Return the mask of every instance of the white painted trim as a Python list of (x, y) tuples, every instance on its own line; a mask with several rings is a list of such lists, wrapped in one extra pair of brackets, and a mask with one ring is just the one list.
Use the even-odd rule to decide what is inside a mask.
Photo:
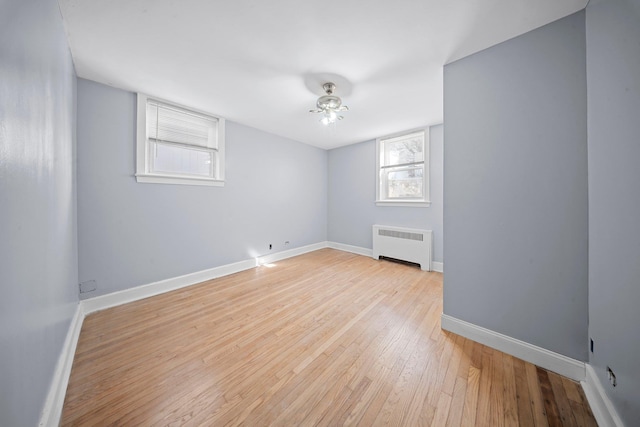
[(85, 315), (81, 302), (77, 305), (75, 313), (72, 319), (63, 344), (62, 350), (57, 362), (53, 377), (45, 402), (38, 425), (41, 427), (54, 427), (59, 425), (68, 383), (70, 376), (76, 349), (81, 329)]
[(217, 278), (253, 268), (261, 264), (270, 263), (327, 247), (326, 241), (305, 246), (257, 258), (246, 260), (180, 276), (107, 294), (89, 299), (83, 300), (83, 307), (86, 314), (157, 295)]
[(301, 255), (310, 252), (329, 247), (326, 241), (321, 242), (280, 252), (263, 256), (256, 259), (256, 265), (260, 265), (272, 263), (285, 259)]
[(453, 317), (443, 313), (441, 317), (441, 325), (442, 329), (452, 332), (516, 357), (541, 367), (577, 381), (584, 381), (585, 377), (585, 363), (531, 344), (499, 333)]
[(171, 184), (178, 185), (212, 186), (223, 187), (226, 183), (220, 180), (204, 179), (192, 177), (174, 177), (167, 175), (143, 174), (139, 173), (135, 174), (136, 180), (139, 183)]
[(375, 201), (376, 206), (399, 207), (430, 207), (431, 202), (426, 200), (414, 201), (407, 201), (409, 200), (401, 201), (379, 200)]
[(328, 247), (334, 249), (352, 253), (369, 257), (372, 257), (372, 249), (365, 248), (336, 242), (332, 242), (328, 242)]
[(586, 364), (586, 379), (581, 382), (585, 394), (598, 425), (602, 427), (624, 427), (624, 424), (607, 395), (604, 388), (592, 366)]
[(255, 259), (250, 259), (205, 270), (159, 281), (148, 284), (135, 287), (84, 300), (83, 301), (85, 312), (87, 314), (157, 295), (227, 275), (253, 268), (257, 265)]
[(433, 271), (441, 273), (444, 271), (443, 262), (440, 262), (432, 261), (431, 266)]

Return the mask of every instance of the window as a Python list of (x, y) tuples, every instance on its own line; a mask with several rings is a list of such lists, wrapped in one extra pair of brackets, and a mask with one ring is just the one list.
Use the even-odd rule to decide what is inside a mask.
[(378, 174), (377, 179), (377, 205), (404, 206), (429, 206), (429, 149), (428, 130), (420, 130), (393, 136), (377, 139)]
[(137, 123), (137, 155), (136, 176), (137, 182), (150, 183), (224, 186), (224, 120), (213, 116), (138, 94)]

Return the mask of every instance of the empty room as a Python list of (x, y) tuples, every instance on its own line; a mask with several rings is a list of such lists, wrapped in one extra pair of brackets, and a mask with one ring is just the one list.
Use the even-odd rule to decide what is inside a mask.
[(520, 0), (360, 2), (153, 0), (2, 0), (0, 12), (0, 426), (189, 425), (603, 426), (635, 426), (640, 418), (640, 166), (640, 0)]

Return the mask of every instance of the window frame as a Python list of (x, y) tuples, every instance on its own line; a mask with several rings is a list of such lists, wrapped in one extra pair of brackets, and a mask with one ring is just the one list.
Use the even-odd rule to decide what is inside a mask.
[[(429, 186), (430, 164), (430, 151), (429, 128), (418, 128), (389, 135), (382, 137), (376, 139), (376, 198), (375, 202), (376, 206), (426, 207), (431, 206)], [(422, 162), (414, 162), (395, 166), (407, 169), (411, 169), (418, 165), (422, 164), (423, 172), (422, 182), (423, 188), (422, 198), (418, 199), (412, 199), (390, 198), (386, 197), (387, 188), (383, 188), (384, 183), (383, 174), (390, 166), (384, 164), (383, 153), (384, 155), (383, 144), (388, 141), (408, 136), (423, 133), (423, 152), (424, 158)]]
[[(139, 93), (137, 93), (137, 107), (136, 162), (136, 171), (135, 175), (137, 183), (175, 184), (180, 185), (214, 186), (223, 187), (225, 182), (225, 119), (206, 112), (154, 97)], [(152, 163), (150, 156), (152, 142), (150, 142), (147, 133), (147, 108), (148, 100), (211, 118), (217, 120), (217, 149), (210, 149), (218, 154), (214, 156), (217, 167), (212, 167), (212, 177), (194, 175), (184, 175), (165, 172), (151, 172)], [(163, 141), (159, 144), (174, 145), (181, 145), (194, 150), (207, 151), (207, 149), (195, 144), (181, 144)]]

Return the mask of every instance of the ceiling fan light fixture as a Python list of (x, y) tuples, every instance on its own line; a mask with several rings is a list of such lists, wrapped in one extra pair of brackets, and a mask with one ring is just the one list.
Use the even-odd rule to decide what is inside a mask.
[(336, 112), (332, 110), (327, 110), (323, 113), (323, 117), (319, 120), (323, 125), (327, 126), (334, 123), (338, 120), (342, 120), (343, 116), (338, 116)]
[(335, 84), (331, 82), (328, 82), (322, 85), (326, 94), (318, 98), (316, 105), (317, 108), (309, 111), (312, 113), (321, 113), (323, 117), (319, 120), (323, 125), (328, 126), (335, 123), (344, 118), (336, 113), (349, 110), (347, 106), (342, 105), (342, 100), (333, 94), (335, 88)]

